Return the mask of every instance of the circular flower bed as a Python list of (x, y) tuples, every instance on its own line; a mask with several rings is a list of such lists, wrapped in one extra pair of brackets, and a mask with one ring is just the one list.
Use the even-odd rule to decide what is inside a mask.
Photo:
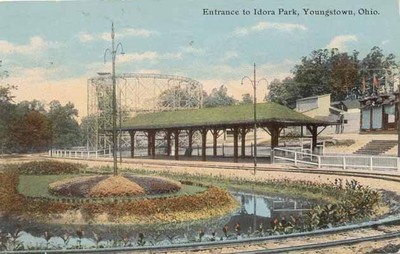
[[(125, 174), (117, 178), (108, 176), (86, 176), (69, 178), (50, 184), (49, 189), (54, 193), (58, 193), (57, 197), (40, 196), (30, 197), (22, 195), (17, 191), (19, 184), (19, 173), (14, 171), (7, 171), (0, 174), (0, 182), (4, 183), (0, 188), (0, 210), (6, 214), (40, 222), (63, 224), (119, 224), (123, 223), (134, 224), (148, 224), (174, 222), (181, 222), (205, 219), (222, 216), (237, 209), (238, 203), (227, 190), (210, 186), (199, 192), (192, 194), (167, 194), (180, 189), (181, 183), (164, 178), (158, 177), (139, 176), (131, 174)], [(111, 197), (108, 193), (116, 194), (112, 190), (101, 192), (101, 185), (110, 178), (116, 183), (124, 182), (135, 183), (146, 193), (136, 198), (126, 198), (126, 196)], [(91, 197), (92, 193), (102, 194), (106, 193), (111, 198)], [(125, 193), (126, 185), (118, 193)], [(150, 195), (164, 192), (164, 196)], [(133, 186), (128, 184), (129, 189)]]
[(49, 192), (54, 195), (69, 197), (78, 197), (82, 198), (91, 197), (119, 197), (126, 196), (149, 195), (172, 193), (179, 191), (181, 188), (181, 183), (164, 178), (158, 177), (139, 176), (131, 174), (125, 174), (118, 176), (87, 176), (70, 178), (54, 182), (49, 185)]

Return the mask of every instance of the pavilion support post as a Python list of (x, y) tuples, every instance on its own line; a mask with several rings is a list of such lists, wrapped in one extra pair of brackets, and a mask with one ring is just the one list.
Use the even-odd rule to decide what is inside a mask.
[(216, 129), (212, 129), (211, 132), (213, 136), (213, 156), (216, 157), (217, 155), (217, 140), (220, 135), (220, 130)]
[(136, 131), (129, 131), (131, 144), (131, 148), (130, 153), (131, 151), (131, 158), (134, 158), (134, 154), (135, 140), (135, 135)]
[(318, 130), (318, 126), (311, 125), (307, 125), (307, 129), (309, 130), (312, 135), (312, 150), (314, 154), (316, 152), (317, 142)]
[(148, 131), (147, 133), (147, 137), (148, 143), (147, 141), (148, 145), (148, 150), (147, 148), (148, 152), (148, 155), (150, 158), (151, 154), (151, 148), (152, 138), (151, 131)]
[(152, 131), (151, 134), (151, 155), (152, 159), (155, 159), (155, 155), (157, 154), (155, 154), (156, 140), (156, 131)]
[(202, 140), (202, 160), (205, 161), (206, 161), (206, 146), (207, 132), (208, 132), (207, 128), (203, 128), (199, 131), (201, 132)]
[(238, 161), (238, 139), (239, 131), (238, 127), (234, 127), (233, 129), (234, 143), (234, 162), (237, 163)]
[(192, 151), (193, 151), (192, 147), (193, 143), (193, 129), (189, 129), (188, 132), (188, 156), (191, 157), (192, 155)]
[(174, 133), (175, 147), (175, 160), (179, 160), (179, 134), (180, 132), (177, 128), (175, 131), (174, 129)]
[(246, 128), (247, 127), (244, 127), (240, 129), (241, 141), (241, 157), (244, 158), (245, 158), (245, 151), (246, 139), (245, 141), (246, 135), (248, 131)]
[(268, 129), (271, 136), (271, 149), (273, 149), (279, 145), (279, 136), (282, 129), (278, 126), (274, 125), (270, 126), (268, 126), (267, 129)]
[(166, 149), (167, 156), (170, 156), (171, 154), (171, 131), (167, 130), (169, 131), (166, 131), (166, 135), (167, 147), (167, 151)]

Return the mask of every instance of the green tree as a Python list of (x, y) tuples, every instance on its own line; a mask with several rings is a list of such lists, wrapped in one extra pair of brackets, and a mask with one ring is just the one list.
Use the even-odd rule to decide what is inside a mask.
[(226, 86), (221, 85), (218, 89), (214, 88), (209, 95), (204, 96), (203, 102), (203, 106), (206, 107), (213, 107), (224, 106), (233, 105), (237, 103), (237, 100), (233, 98), (234, 97), (228, 95)]
[(398, 68), (394, 54), (385, 55), (379, 47), (373, 47), (363, 60), (359, 60), (359, 54), (356, 50), (350, 54), (346, 52), (340, 52), (336, 49), (321, 49), (312, 51), (310, 55), (301, 58), (301, 63), (296, 65), (293, 70), (293, 78), (286, 78), (285, 80), (272, 82), (269, 87), (269, 92), (266, 98), (287, 106), (294, 107), (296, 99), (312, 96), (326, 94), (330, 93), (333, 100), (342, 100), (349, 97), (358, 98), (362, 96), (363, 90), (363, 79), (365, 79), (367, 84), (368, 93), (372, 92), (373, 77), (375, 76), (378, 81), (381, 85), (386, 82), (393, 87), (393, 79), (387, 81), (384, 79), (393, 74), (392, 70)]
[(14, 121), (11, 127), (11, 139), (14, 144), (13, 151), (22, 152), (38, 152), (48, 150), (51, 138), (50, 128), (50, 124), (46, 116), (39, 112), (34, 110), (30, 110), (30, 111), (24, 114), (24, 116)]
[(182, 88), (181, 86), (175, 86), (162, 92), (158, 99), (158, 105), (162, 108), (172, 108), (170, 109), (186, 107), (195, 108), (199, 107), (201, 102), (199, 100), (195, 100), (191, 94), (194, 91), (190, 91), (187, 87)]
[(18, 112), (22, 112), (22, 115), (31, 110), (34, 110), (40, 113), (45, 114), (46, 114), (45, 105), (44, 103), (35, 99), (31, 101), (24, 101), (20, 102), (15, 106), (17, 106), (17, 110)]
[(73, 103), (69, 102), (64, 107), (59, 101), (55, 100), (49, 103), (50, 108), (47, 115), (50, 122), (52, 137), (52, 146), (59, 148), (69, 148), (73, 146), (82, 145), (81, 134), (80, 128), (78, 123), (76, 119), (74, 118), (78, 116), (78, 110), (75, 108)]
[[(80, 129), (82, 140), (82, 145), (87, 145), (87, 141), (88, 142), (96, 140), (96, 134), (94, 130), (95, 130), (96, 126), (96, 118), (93, 116), (85, 116), (87, 117), (83, 117), (80, 124)], [(93, 145), (91, 144), (90, 144), (88, 145)]]
[(301, 98), (300, 87), (291, 77), (287, 77), (281, 81), (277, 79), (276, 79), (271, 82), (270, 83), (268, 87), (269, 91), (265, 99), (265, 100), (275, 102), (286, 106), (290, 108), (294, 108), (296, 103), (297, 99)]
[(398, 64), (397, 64), (395, 55), (391, 53), (389, 55), (385, 56), (383, 52), (379, 47), (375, 46), (371, 50), (361, 62), (359, 67), (360, 71), (360, 76), (366, 80), (368, 92), (370, 93), (374, 90), (373, 85), (373, 77), (375, 76), (378, 83), (378, 88), (386, 82), (391, 86), (395, 85), (393, 79), (388, 78), (395, 73), (393, 73), (393, 69), (398, 69)]
[(11, 144), (11, 132), (10, 128), (12, 123), (15, 116), (16, 107), (13, 101), (14, 96), (11, 94), (12, 90), (16, 89), (16, 86), (5, 85), (0, 87), (0, 149), (2, 153), (10, 149)]
[[(361, 83), (360, 77), (358, 69), (359, 63), (358, 56), (359, 52), (354, 51), (352, 55), (348, 55), (348, 53), (344, 53), (336, 54), (332, 57), (331, 62), (332, 68), (330, 73), (332, 81), (330, 91), (334, 100), (342, 100), (346, 98), (352, 90), (355, 91), (359, 91)], [(358, 97), (362, 94), (357, 94)]]
[(352, 55), (346, 53), (341, 53), (336, 49), (318, 49), (320, 50), (315, 50), (308, 56), (302, 58), (301, 63), (295, 66), (293, 72), (294, 76), (294, 80), (298, 85), (301, 98), (311, 96), (331, 93), (333, 100), (344, 99), (352, 86), (354, 86), (358, 79), (358, 52), (354, 51)]

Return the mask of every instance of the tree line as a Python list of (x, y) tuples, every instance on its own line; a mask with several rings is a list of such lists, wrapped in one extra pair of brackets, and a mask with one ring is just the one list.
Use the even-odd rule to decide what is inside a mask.
[[(287, 77), (282, 80), (275, 79), (268, 86), (269, 90), (264, 99), (282, 104), (294, 108), (297, 99), (330, 93), (333, 100), (341, 100), (349, 98), (359, 98), (366, 95), (376, 94), (380, 88), (394, 87), (393, 70), (398, 70), (398, 65), (394, 54), (385, 55), (380, 47), (373, 47), (369, 53), (363, 58), (359, 59), (359, 52), (340, 52), (336, 49), (321, 49), (312, 51), (310, 55), (302, 57), (300, 63), (294, 66), (291, 77)], [(82, 118), (81, 125), (77, 122), (78, 111), (71, 102), (64, 105), (55, 100), (46, 105), (36, 100), (14, 103), (12, 92), (17, 87), (10, 85), (0, 85), (0, 151), (5, 152), (15, 152), (20, 153), (45, 151), (53, 147), (65, 149), (86, 144), (86, 140), (89, 136), (88, 127), (96, 123), (101, 128), (107, 129), (107, 121), (95, 123), (95, 119), (90, 116)], [(208, 93), (202, 90), (203, 107), (214, 107), (254, 103), (251, 94), (243, 94), (241, 101), (228, 94), (228, 88), (223, 85)], [(164, 91), (159, 97), (159, 106), (166, 107), (178, 103), (179, 107), (184, 107), (190, 97), (190, 91), (178, 86)], [(111, 119), (110, 105), (111, 97), (99, 103), (102, 108), (102, 119)]]
[(71, 102), (63, 105), (57, 100), (51, 101), (47, 106), (38, 100), (24, 101), (17, 103), (13, 101), (14, 97), (11, 92), (17, 87), (9, 85), (4, 85), (0, 87), (0, 148), (2, 153), (25, 153), (46, 151), (52, 147), (63, 148), (69, 148), (75, 146), (82, 145), (82, 133), (79, 125), (76, 119), (78, 115), (78, 111)]
[(293, 77), (287, 77), (282, 80), (274, 79), (269, 86), (269, 91), (266, 97), (267, 100), (276, 102), (294, 109), (297, 99), (324, 94), (331, 94), (333, 100), (356, 99), (381, 92), (392, 92), (387, 87), (394, 87), (394, 75), (396, 70), (398, 73), (398, 64), (396, 61), (396, 56), (392, 53), (385, 55), (382, 49), (375, 46), (370, 51), (364, 58), (360, 59), (358, 51), (349, 52), (341, 52), (337, 49), (321, 49), (312, 51), (310, 55), (301, 58), (301, 62), (294, 67), (292, 71)]
[[(248, 93), (242, 95), (242, 100), (236, 100), (233, 96), (229, 95), (227, 86), (222, 85), (217, 88), (213, 88), (209, 94), (203, 90), (202, 93), (203, 102), (202, 107), (208, 108), (215, 107), (226, 106), (238, 104), (249, 104), (253, 103), (253, 97)], [(181, 107), (185, 107), (185, 102), (186, 104), (190, 97), (190, 93), (187, 89), (177, 86), (164, 91), (158, 98), (159, 104), (162, 108), (177, 104), (177, 106)], [(191, 105), (198, 108), (200, 102), (196, 102), (197, 104)]]

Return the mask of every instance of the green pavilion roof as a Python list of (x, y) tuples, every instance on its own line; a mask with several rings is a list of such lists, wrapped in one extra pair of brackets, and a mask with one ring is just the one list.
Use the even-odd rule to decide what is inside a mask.
[[(140, 130), (157, 129), (201, 127), (228, 127), (236, 125), (247, 125), (254, 124), (253, 104), (244, 104), (242, 105), (227, 106), (221, 107), (196, 109), (147, 113), (139, 114), (126, 120), (122, 125), (122, 130)], [(305, 125), (309, 124), (325, 126), (330, 124), (330, 123), (314, 119), (305, 115), (273, 102), (257, 103), (257, 123), (262, 124), (271, 124), (275, 123), (288, 126), (297, 125)]]

